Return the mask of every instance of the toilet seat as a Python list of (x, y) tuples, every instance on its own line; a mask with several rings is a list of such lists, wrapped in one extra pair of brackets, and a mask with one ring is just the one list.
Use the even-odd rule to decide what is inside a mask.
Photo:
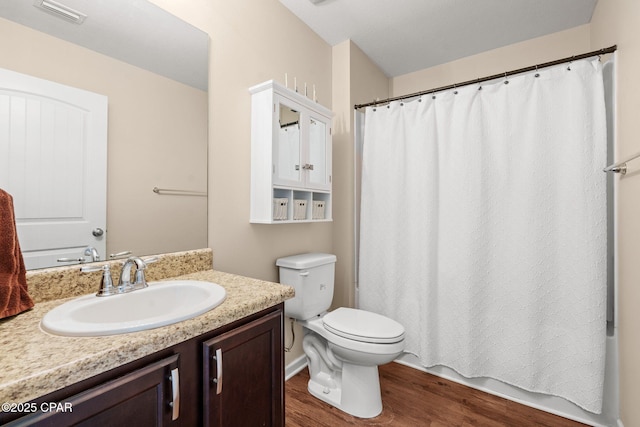
[(344, 338), (367, 343), (381, 343), (386, 344), (399, 342), (403, 340), (405, 331), (403, 326), (399, 323), (391, 319), (373, 312), (350, 308), (342, 307), (326, 314), (322, 319), (324, 328), (328, 331), (334, 334)]

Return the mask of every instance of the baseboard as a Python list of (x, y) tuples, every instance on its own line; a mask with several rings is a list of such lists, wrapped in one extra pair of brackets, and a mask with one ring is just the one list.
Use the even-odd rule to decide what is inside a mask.
[(285, 367), (285, 381), (286, 381), (298, 373), (307, 366), (307, 359), (304, 354), (299, 357), (290, 363)]

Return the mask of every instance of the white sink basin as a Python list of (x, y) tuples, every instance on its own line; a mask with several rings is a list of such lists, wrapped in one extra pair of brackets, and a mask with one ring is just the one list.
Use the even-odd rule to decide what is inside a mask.
[(104, 336), (146, 330), (168, 325), (198, 316), (220, 305), (226, 299), (226, 290), (218, 284), (201, 281), (180, 280), (176, 281), (149, 282), (149, 287), (124, 294), (97, 298), (94, 294), (80, 297), (65, 303), (49, 311), (41, 321), (41, 326), (44, 331), (57, 335), (70, 336)]

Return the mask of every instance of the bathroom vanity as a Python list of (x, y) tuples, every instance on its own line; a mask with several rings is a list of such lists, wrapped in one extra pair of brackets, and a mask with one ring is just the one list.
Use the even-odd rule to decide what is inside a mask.
[[(194, 426), (253, 425), (284, 426), (282, 329), (283, 321), (283, 301), (293, 296), (293, 289), (286, 286), (211, 270), (209, 262), (208, 269), (179, 275), (179, 279), (212, 281), (221, 285), (228, 291), (225, 302), (207, 313), (169, 326), (132, 333), (98, 337), (67, 337), (50, 335), (40, 330), (39, 323), (43, 315), (70, 298), (37, 302), (33, 310), (0, 322), (1, 362), (4, 369), (0, 371), (0, 403), (4, 404), (0, 413), (0, 424), (17, 425), (116, 425), (157, 426), (161, 425)], [(176, 263), (168, 258), (165, 264), (180, 265), (173, 272), (184, 273), (197, 263)]]

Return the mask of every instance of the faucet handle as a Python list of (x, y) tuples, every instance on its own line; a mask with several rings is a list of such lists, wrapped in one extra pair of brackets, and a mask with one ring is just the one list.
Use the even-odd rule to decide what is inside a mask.
[(113, 284), (110, 269), (110, 265), (107, 264), (102, 266), (85, 266), (81, 267), (80, 271), (84, 273), (88, 272), (103, 271), (99, 290), (95, 295), (100, 297), (113, 295), (118, 293), (117, 288)]
[(67, 257), (63, 257), (65, 258), (59, 258), (55, 261), (60, 262), (67, 262), (82, 263), (86, 262), (86, 259), (83, 257), (73, 258)]
[(85, 248), (84, 253), (85, 256), (88, 256), (91, 262), (100, 261), (100, 256), (96, 248), (92, 247), (93, 246), (89, 246)]
[(111, 259), (115, 259), (130, 255), (133, 253), (130, 251), (122, 251), (124, 252), (119, 252), (114, 254), (110, 254), (109, 257)]
[(143, 259), (143, 261), (146, 265), (154, 263), (160, 260), (159, 259), (157, 256), (153, 256), (146, 259)]
[(148, 287), (144, 271), (148, 264), (154, 263), (158, 261), (158, 257), (151, 257), (146, 259), (142, 259), (138, 258), (139, 262), (136, 262), (136, 270), (134, 284), (133, 282), (132, 286), (134, 290), (138, 289), (142, 289)]

